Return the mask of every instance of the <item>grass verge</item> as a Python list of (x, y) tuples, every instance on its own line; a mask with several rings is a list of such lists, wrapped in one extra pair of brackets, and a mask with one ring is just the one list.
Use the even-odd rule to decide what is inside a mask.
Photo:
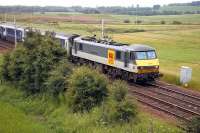
[(161, 120), (148, 115), (143, 112), (139, 112), (139, 121), (121, 125), (119, 124), (105, 124), (98, 120), (100, 119), (102, 112), (102, 108), (98, 107), (94, 109), (89, 113), (83, 114), (75, 113), (75, 114), (70, 111), (66, 104), (65, 98), (61, 96), (59, 101), (55, 101), (47, 95), (35, 96), (26, 96), (21, 90), (17, 89), (13, 86), (8, 84), (4, 85), (0, 85), (0, 107), (2, 108), (0, 111), (0, 131), (3, 133), (13, 133), (11, 132), (19, 133), (44, 132), (75, 133), (116, 133), (114, 132), (123, 133), (125, 132), (144, 133), (152, 130), (156, 132), (163, 133), (169, 132), (172, 133), (181, 133), (182, 131), (173, 125), (166, 123)]

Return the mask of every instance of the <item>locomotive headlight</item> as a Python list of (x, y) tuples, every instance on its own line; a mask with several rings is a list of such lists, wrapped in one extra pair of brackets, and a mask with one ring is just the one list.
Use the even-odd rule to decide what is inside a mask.
[(156, 69), (160, 68), (158, 67), (160, 66), (155, 66)]

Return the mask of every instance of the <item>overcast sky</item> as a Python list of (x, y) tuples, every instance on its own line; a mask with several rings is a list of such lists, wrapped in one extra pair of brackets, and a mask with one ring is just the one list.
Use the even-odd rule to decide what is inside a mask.
[(0, 5), (24, 5), (31, 6), (35, 5), (40, 6), (75, 6), (77, 5), (90, 7), (103, 6), (129, 6), (138, 4), (141, 6), (151, 6), (155, 4), (161, 4), (161, 5), (165, 4), (174, 3), (179, 3), (190, 2), (193, 0), (0, 0)]

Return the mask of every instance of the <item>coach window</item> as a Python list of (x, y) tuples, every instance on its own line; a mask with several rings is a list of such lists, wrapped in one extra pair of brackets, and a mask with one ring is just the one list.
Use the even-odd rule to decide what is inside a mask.
[(120, 51), (116, 51), (116, 59), (120, 60), (121, 58), (121, 52)]
[(79, 50), (83, 50), (83, 46), (80, 42), (79, 46)]
[(65, 48), (65, 40), (64, 39), (60, 39), (60, 43), (62, 48)]

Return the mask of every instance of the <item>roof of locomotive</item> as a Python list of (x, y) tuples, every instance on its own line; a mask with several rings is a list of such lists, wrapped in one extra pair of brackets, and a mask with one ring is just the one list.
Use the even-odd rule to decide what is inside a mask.
[(147, 45), (141, 44), (136, 44), (128, 45), (126, 44), (122, 45), (124, 44), (117, 46), (118, 45), (114, 45), (102, 43), (92, 42), (94, 41), (83, 40), (82, 37), (79, 37), (75, 39), (76, 42), (83, 43), (87, 44), (94, 45), (101, 47), (104, 47), (109, 49), (113, 49), (121, 51), (150, 51), (155, 50), (155, 49)]
[(156, 50), (154, 48), (147, 45), (141, 44), (133, 44), (129, 46), (132, 51), (149, 51)]

